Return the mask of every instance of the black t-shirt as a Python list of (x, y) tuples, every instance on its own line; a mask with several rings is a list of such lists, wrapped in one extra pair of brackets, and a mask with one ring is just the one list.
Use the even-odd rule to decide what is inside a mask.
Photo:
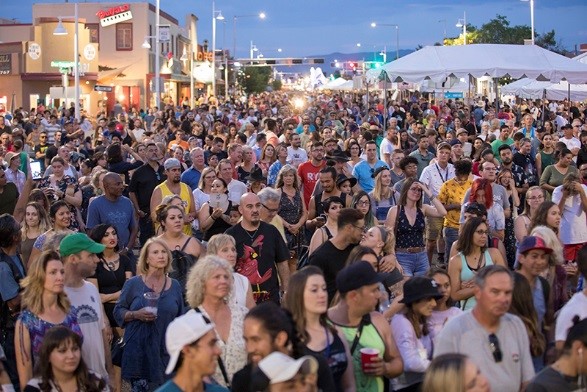
[(225, 233), (233, 236), (236, 242), (237, 256), (235, 271), (247, 277), (252, 285), (253, 295), (257, 304), (268, 300), (280, 304), (279, 290), (279, 282), (276, 263), (286, 262), (289, 258), (289, 252), (284, 240), (278, 230), (272, 225), (261, 221), (257, 230), (253, 232), (246, 231), (240, 223), (228, 229)]
[(558, 371), (554, 370), (551, 366), (545, 368), (534, 377), (525, 389), (526, 392), (565, 392), (578, 390), (578, 379), (561, 375)]
[(343, 268), (350, 253), (356, 245), (352, 244), (343, 250), (341, 250), (335, 247), (330, 240), (328, 240), (315, 250), (309, 257), (309, 264), (317, 266), (323, 271), (327, 287), (329, 302), (331, 301), (337, 291), (336, 282), (336, 277), (339, 271)]
[(0, 215), (6, 213), (11, 215), (14, 214), (15, 207), (19, 197), (19, 193), (17, 188), (15, 184), (11, 182), (7, 182), (3, 190), (0, 194)]
[(144, 213), (150, 213), (150, 202), (152, 194), (157, 185), (158, 185), (167, 179), (163, 171), (163, 167), (160, 165), (157, 172), (147, 163), (137, 169), (132, 175), (129, 186), (129, 192), (135, 193), (139, 207)]

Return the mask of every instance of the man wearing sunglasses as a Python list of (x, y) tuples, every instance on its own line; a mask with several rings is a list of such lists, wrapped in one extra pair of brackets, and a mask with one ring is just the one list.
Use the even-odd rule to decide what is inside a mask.
[(482, 268), (476, 275), (474, 293), (477, 302), (474, 308), (448, 321), (436, 338), (434, 356), (450, 353), (461, 353), (467, 355), (479, 368), (482, 374), (488, 379), (493, 391), (508, 392), (516, 392), (522, 390), (534, 375), (534, 370), (529, 345), (529, 338), (525, 327), (521, 319), (514, 315), (508, 313), (512, 299), (513, 283), (513, 277), (510, 271), (505, 267), (497, 265)]

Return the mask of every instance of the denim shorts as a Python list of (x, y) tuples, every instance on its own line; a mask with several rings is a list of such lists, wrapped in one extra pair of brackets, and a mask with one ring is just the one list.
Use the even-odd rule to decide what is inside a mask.
[(426, 274), (430, 267), (428, 259), (427, 252), (423, 251), (418, 253), (406, 253), (396, 252), (396, 258), (399, 263), (403, 269), (403, 274), (406, 276), (423, 276)]

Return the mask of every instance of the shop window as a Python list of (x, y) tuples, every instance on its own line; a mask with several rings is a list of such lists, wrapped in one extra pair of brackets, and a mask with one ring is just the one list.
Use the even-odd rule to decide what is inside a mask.
[(86, 24), (86, 29), (89, 29), (89, 33), (90, 43), (94, 43), (99, 44), (99, 24), (91, 24), (90, 23)]
[(116, 51), (128, 51), (133, 50), (133, 46), (132, 41), (133, 37), (132, 30), (132, 23), (117, 23), (116, 26)]

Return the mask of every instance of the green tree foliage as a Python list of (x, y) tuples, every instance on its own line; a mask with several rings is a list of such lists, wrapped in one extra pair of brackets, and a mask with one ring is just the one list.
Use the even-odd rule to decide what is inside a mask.
[(265, 91), (269, 83), (269, 80), (271, 76), (271, 67), (245, 67), (242, 74), (239, 74), (239, 83), (242, 87), (245, 92), (250, 93), (257, 93)]
[(272, 88), (273, 91), (277, 91), (281, 90), (282, 86), (282, 84), (281, 80), (273, 80), (271, 84)]

